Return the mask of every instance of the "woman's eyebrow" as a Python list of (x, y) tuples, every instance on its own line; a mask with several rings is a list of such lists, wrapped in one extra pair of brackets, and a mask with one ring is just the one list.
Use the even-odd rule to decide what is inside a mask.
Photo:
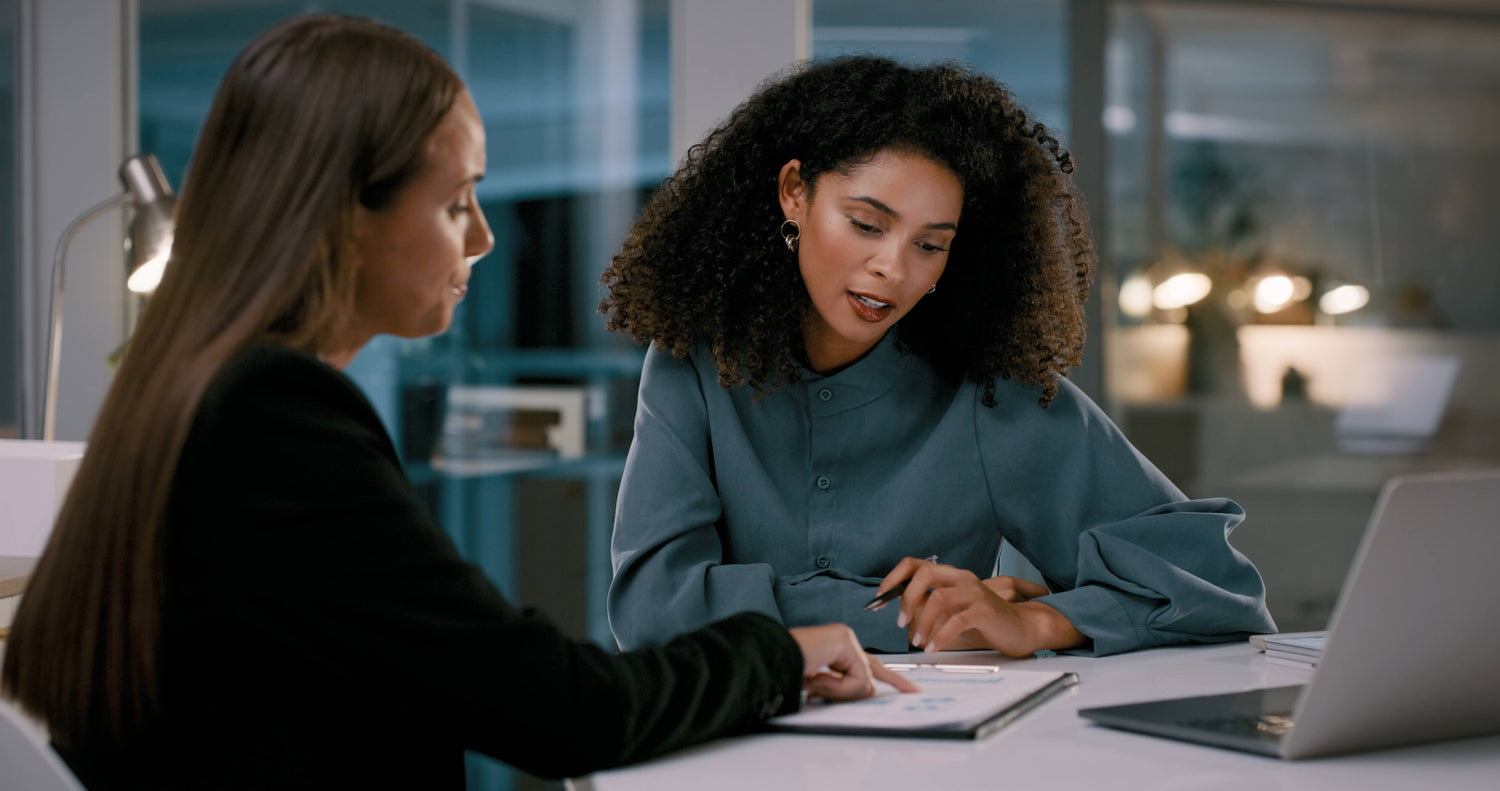
[[(901, 219), (899, 213), (876, 198), (865, 196), (851, 196), (851, 200), (864, 202), (895, 220)], [(956, 231), (957, 227), (956, 223), (948, 222), (939, 222), (937, 223), (929, 223), (924, 227), (935, 230), (952, 230)]]
[(483, 172), (478, 174), (470, 175), (452, 184), (451, 191), (456, 192), (463, 191), (475, 186), (485, 178)]

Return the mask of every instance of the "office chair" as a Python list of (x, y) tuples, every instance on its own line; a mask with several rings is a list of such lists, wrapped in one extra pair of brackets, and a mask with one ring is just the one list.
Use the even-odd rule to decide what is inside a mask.
[(19, 791), (86, 791), (60, 758), (13, 706), (0, 699), (0, 786)]

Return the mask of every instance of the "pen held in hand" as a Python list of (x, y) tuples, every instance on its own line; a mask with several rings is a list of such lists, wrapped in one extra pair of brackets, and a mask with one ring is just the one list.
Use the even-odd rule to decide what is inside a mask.
[[(885, 592), (876, 596), (864, 605), (863, 610), (868, 611), (877, 610), (901, 596), (907, 588), (910, 580), (904, 580)], [(926, 561), (936, 563), (937, 555), (931, 555), (925, 558)]]
[(900, 597), (906, 589), (910, 580), (906, 580), (899, 583), (885, 592), (871, 599), (863, 608), (866, 611), (876, 610), (888, 603)]

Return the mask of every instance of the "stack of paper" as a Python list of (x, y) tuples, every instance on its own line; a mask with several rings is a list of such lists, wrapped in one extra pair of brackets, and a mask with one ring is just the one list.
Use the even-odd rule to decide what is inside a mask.
[(1326, 632), (1319, 631), (1265, 636), (1263, 640), (1263, 648), (1268, 662), (1305, 668), (1312, 668), (1316, 666), (1321, 656), (1326, 640)]

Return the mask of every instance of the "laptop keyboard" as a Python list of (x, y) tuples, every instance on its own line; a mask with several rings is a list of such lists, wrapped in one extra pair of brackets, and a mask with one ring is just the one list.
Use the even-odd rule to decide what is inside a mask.
[(1259, 737), (1280, 737), (1289, 732), (1294, 724), (1291, 716), (1279, 714), (1263, 714), (1258, 716), (1249, 715), (1216, 717), (1186, 720), (1179, 722), (1184, 727), (1242, 736)]

